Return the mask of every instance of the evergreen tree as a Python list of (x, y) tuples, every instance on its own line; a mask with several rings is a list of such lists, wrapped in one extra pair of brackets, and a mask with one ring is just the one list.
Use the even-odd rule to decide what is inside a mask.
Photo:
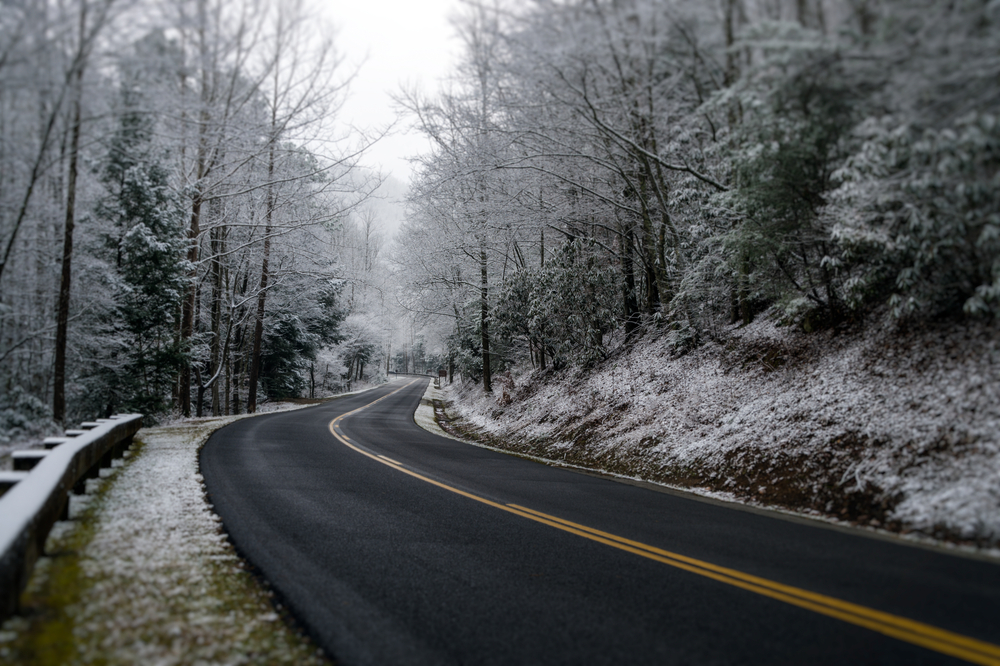
[[(339, 299), (344, 284), (340, 282), (327, 282), (319, 286), (318, 293), (310, 289), (297, 302), (297, 312), (286, 310), (272, 315), (273, 324), (264, 333), (261, 367), (261, 379), (265, 395), (272, 400), (301, 397), (307, 385), (306, 373), (323, 347), (341, 342), (345, 338), (341, 327), (347, 312), (340, 306)], [(370, 345), (363, 348), (361, 362), (368, 362), (375, 349)]]
[(135, 81), (126, 80), (121, 84), (122, 110), (117, 131), (111, 138), (107, 158), (99, 178), (107, 191), (97, 210), (98, 216), (111, 224), (111, 232), (105, 239), (112, 254), (116, 277), (115, 314), (108, 324), (118, 342), (102, 364), (101, 397), (104, 411), (135, 411), (153, 416), (168, 409), (172, 383), (186, 356), (175, 337), (179, 307), (187, 283), (183, 215), (180, 203), (168, 186), (168, 174), (152, 140), (152, 120), (149, 114), (143, 113), (141, 92)]

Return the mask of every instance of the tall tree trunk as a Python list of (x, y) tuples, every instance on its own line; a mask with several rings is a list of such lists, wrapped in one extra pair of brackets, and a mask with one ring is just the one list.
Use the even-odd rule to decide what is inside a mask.
[[(53, 419), (60, 424), (64, 424), (66, 413), (65, 386), (67, 334), (71, 287), (71, 271), (77, 182), (84, 66), (82, 59), (75, 73), (71, 136), (67, 190), (61, 277), (57, 311), (57, 322), (55, 356), (53, 376)], [(86, 3), (81, 3), (79, 39), (82, 53), (86, 27)]]
[[(739, 55), (734, 47), (736, 34), (738, 27), (737, 25), (742, 15), (742, 9), (741, 0), (726, 0), (724, 18), (724, 24), (726, 51), (726, 63), (723, 82), (725, 87), (732, 87), (740, 76), (738, 59)], [(727, 116), (730, 128), (734, 128), (739, 122), (742, 115), (742, 109), (738, 100), (734, 100), (728, 103)]]
[(216, 378), (220, 370), (220, 365), (222, 360), (221, 309), (223, 289), (222, 280), (222, 264), (221, 260), (222, 248), (222, 230), (218, 228), (213, 228), (211, 234), (212, 267), (211, 320), (212, 338), (209, 371), (212, 383), (211, 391), (213, 416), (221, 416), (220, 387)]
[(269, 279), (270, 227), (269, 223), (265, 229), (264, 253), (262, 261), (261, 275), (254, 327), (249, 380), (247, 409), (248, 413), (255, 413), (257, 405), (257, 391), (261, 366), (262, 341), (263, 327), (266, 299), (266, 291)]
[(644, 282), (646, 299), (645, 300), (647, 314), (651, 315), (655, 314), (661, 303), (656, 277), (653, 254), (654, 250), (651, 246), (652, 242), (644, 232), (643, 237), (643, 263), (645, 274)]
[[(264, 242), (260, 286), (255, 324), (248, 394), (248, 413), (256, 412), (258, 383), (260, 374), (263, 325), (267, 290), (269, 279), (269, 259), (275, 199), (274, 184), (275, 152), (278, 135), (277, 115), (279, 99), (279, 78), (281, 70), (279, 63), (280, 58), (276, 58), (273, 68), (273, 87), (270, 108), (271, 113), (268, 152), (268, 183), (266, 201)], [(278, 29), (280, 34), (282, 25), (280, 22)], [(283, 16), (279, 14), (279, 23)]]
[(639, 185), (639, 201), (641, 209), (641, 244), (640, 249), (645, 275), (645, 306), (647, 314), (653, 315), (660, 306), (661, 300), (656, 272), (656, 238), (648, 204), (648, 195), (649, 181), (647, 172), (641, 172), (638, 177)]
[(633, 259), (633, 238), (630, 230), (620, 235), (623, 279), (623, 288), (622, 293), (625, 318), (625, 331), (627, 337), (631, 337), (637, 331), (639, 315), (638, 310)]
[(661, 221), (657, 229), (656, 252), (658, 285), (661, 303), (668, 306), (673, 297), (673, 290), (667, 270), (666, 254), (665, 250), (666, 240), (666, 231), (669, 225), (669, 215), (666, 210), (661, 210)]
[(201, 368), (195, 365), (194, 370), (197, 384), (196, 405), (196, 416), (200, 418), (203, 416), (203, 407), (205, 388), (201, 372)]
[[(232, 406), (232, 415), (239, 415), (241, 411), (240, 386), (242, 378), (242, 357), (238, 352), (235, 356), (233, 371)], [(242, 346), (241, 344), (238, 348), (239, 350)]]
[[(183, 302), (176, 307), (175, 318), (176, 324), (173, 331), (174, 336), (173, 345), (174, 350), (181, 349), (182, 345), (183, 316), (184, 304)], [(171, 405), (174, 409), (178, 408), (180, 401), (180, 386), (182, 378), (183, 366), (180, 370), (171, 383)]]
[(258, 299), (255, 321), (247, 406), (248, 413), (255, 413), (257, 406), (257, 391), (260, 372), (263, 325), (267, 290), (269, 279), (269, 258), (271, 243), (273, 213), (275, 205), (273, 186), (274, 160), (274, 136), (269, 150), (268, 173), (268, 188), (266, 200), (264, 243)]
[(751, 321), (752, 317), (750, 306), (749, 281), (750, 266), (748, 258), (744, 255), (740, 260), (738, 279), (738, 287), (737, 291), (740, 320), (744, 326), (748, 325)]
[[(197, 294), (197, 264), (199, 253), (200, 217), (203, 201), (200, 186), (193, 199), (188, 237), (189, 245), (187, 258), (191, 266), (188, 276), (190, 282), (187, 294), (183, 304), (181, 327), (181, 340), (186, 350), (194, 332), (194, 323)], [(182, 414), (187, 417), (191, 415), (191, 385), (192, 373), (191, 362), (189, 358), (185, 358), (182, 366), (179, 386), (178, 397)]]
[[(538, 346), (538, 359), (539, 369), (543, 371), (546, 370), (546, 362), (545, 339), (544, 332), (540, 332)], [(540, 263), (540, 269), (544, 269), (545, 261), (545, 244), (544, 227), (540, 229), (540, 251), (539, 255)]]
[[(198, 45), (201, 65), (200, 104), (198, 127), (198, 141), (196, 151), (196, 179), (195, 192), (192, 200), (190, 224), (188, 234), (189, 242), (188, 257), (191, 267), (189, 273), (190, 287), (183, 306), (181, 329), (181, 340), (186, 352), (194, 333), (197, 297), (197, 264), (199, 257), (201, 209), (204, 203), (204, 189), (208, 168), (208, 154), (209, 92), (212, 84), (208, 67), (208, 39), (204, 29), (207, 23), (206, 4), (204, 0), (199, 0), (197, 9), (198, 13)], [(192, 370), (189, 358), (185, 358), (180, 375), (178, 398), (183, 416), (191, 416), (191, 386)], [(186, 80), (182, 74), (182, 87)]]
[(223, 407), (224, 415), (228, 416), (230, 413), (231, 379), (232, 367), (230, 356), (228, 353), (225, 362), (225, 381)]
[(487, 258), (485, 243), (481, 241), (480, 252), (481, 286), (481, 338), (482, 348), (483, 382), (484, 391), (488, 393), (492, 392), (492, 381), (490, 359), (490, 341), (488, 323), (488, 281)]

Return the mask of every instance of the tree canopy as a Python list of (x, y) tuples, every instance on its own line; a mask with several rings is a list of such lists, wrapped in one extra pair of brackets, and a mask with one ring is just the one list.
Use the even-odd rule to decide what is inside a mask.
[(850, 322), (869, 309), (883, 307), (895, 317), (996, 317), (1000, 312), (1000, 166), (997, 149), (1000, 132), (1000, 10), (991, 2), (806, 0), (780, 1), (605, 0), (469, 3), (456, 22), (466, 50), (448, 91), (435, 98), (407, 90), (399, 100), (435, 147), (422, 160), (410, 199), (411, 215), (403, 233), (410, 292), (422, 309), (452, 318), (451, 355), (489, 389), (489, 368), (522, 361), (536, 365), (590, 363), (644, 331), (670, 336), (680, 350), (766, 312), (807, 330)]

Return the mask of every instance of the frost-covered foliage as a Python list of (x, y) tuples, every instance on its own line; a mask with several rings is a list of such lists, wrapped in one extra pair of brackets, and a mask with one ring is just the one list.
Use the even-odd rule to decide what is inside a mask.
[[(428, 263), (412, 257), (407, 266), (421, 265), (418, 296), (426, 309), (464, 320), (454, 328), (479, 331), (481, 355), (497, 366), (524, 361), (539, 367), (546, 354), (585, 361), (600, 357), (601, 337), (658, 328), (682, 349), (713, 338), (732, 322), (747, 324), (772, 306), (781, 309), (783, 322), (811, 331), (860, 320), (874, 308), (895, 318), (995, 318), (1000, 312), (998, 121), (1000, 117), (1000, 4), (979, 0), (860, 3), (835, 0), (768, 3), (738, 0), (717, 7), (687, 0), (630, 0), (473, 7), (460, 20), (466, 50), (453, 88), (436, 100), (412, 95), (406, 101), (437, 148), (422, 159), (407, 238), (430, 237), (451, 251), (447, 259)], [(593, 270), (571, 270), (559, 290), (545, 290), (547, 263), (563, 244), (585, 242), (615, 303), (595, 305), (611, 314), (608, 326), (558, 318), (561, 294), (585, 295), (593, 289)], [(591, 321), (589, 298), (574, 315)], [(490, 324), (505, 336), (489, 348)], [(478, 297), (479, 308), (455, 308)]]
[(328, 358), (333, 360), (333, 372), (329, 360), (325, 362), (321, 384), (325, 395), (332, 391), (350, 391), (365, 383), (379, 384), (386, 382), (386, 370), (382, 363), (384, 359), (380, 354), (383, 338), (374, 321), (366, 315), (353, 314), (347, 316), (338, 330), (338, 334), (329, 350)]
[[(354, 133), (333, 132), (330, 125), (346, 88), (328, 31), (307, 5), (272, 1), (206, 0), (197, 16), (108, 1), (70, 0), (3, 7), (0, 17), (0, 387), (19, 386), (53, 407), (53, 417), (67, 425), (118, 411), (141, 411), (154, 420), (175, 410), (183, 414), (242, 412), (274, 397), (305, 393), (318, 348), (331, 344), (343, 302), (332, 303), (330, 285), (351, 277), (337, 240), (355, 210), (377, 185), (378, 178), (355, 167), (369, 140)], [(370, 269), (377, 243), (368, 243), (365, 259)]]
[(453, 415), (485, 441), (545, 458), (698, 489), (724, 492), (746, 501), (782, 506), (849, 521), (993, 545), (1000, 545), (1000, 332), (995, 324), (973, 323), (957, 329), (946, 323), (903, 330), (875, 322), (866, 334), (825, 331), (808, 335), (760, 318), (749, 326), (728, 328), (718, 339), (679, 357), (665, 338), (614, 355), (587, 374), (571, 369), (556, 373), (525, 370), (514, 374), (507, 399), (485, 394), (471, 383), (457, 383), (445, 391)]
[[(732, 218), (734, 229), (725, 236), (724, 245), (732, 274), (745, 281), (762, 305), (779, 301), (803, 304), (821, 318), (836, 319), (843, 315), (838, 272), (839, 252), (821, 215), (834, 166), (842, 158), (843, 138), (861, 111), (867, 89), (863, 83), (853, 82), (841, 55), (815, 33), (795, 25), (764, 23), (748, 33), (745, 42), (758, 48), (769, 46), (773, 52), (760, 65), (751, 69), (735, 87), (735, 102), (741, 110), (742, 121), (733, 127), (732, 154), (732, 190), (716, 197)], [(740, 318), (748, 323), (754, 307), (744, 303)]]
[[(449, 353), (463, 361), (464, 379), (482, 379), (485, 393), (463, 383), (456, 406), (486, 436), (508, 436), (529, 453), (680, 483), (704, 484), (741, 495), (856, 520), (992, 543), (1000, 542), (997, 340), (1000, 289), (1000, 3), (988, 0), (851, 2), (846, 0), (700, 3), (689, 0), (584, 0), (472, 6), (460, 20), (466, 51), (451, 88), (437, 99), (405, 98), (435, 149), (422, 158), (404, 238), (423, 253), (406, 256), (415, 300), (423, 310), (450, 316), (454, 329)], [(489, 365), (506, 370), (497, 396), (490, 394)]]
[(481, 318), (475, 316), (476, 311), (481, 310), (481, 301), (475, 300), (466, 303), (460, 310), (462, 316), (456, 317), (455, 330), (447, 339), (448, 350), (454, 369), (463, 376), (478, 382), (483, 378), (483, 364)]
[(167, 409), (172, 384), (179, 370), (189, 360), (176, 335), (180, 305), (189, 284), (190, 263), (185, 259), (188, 244), (184, 239), (183, 212), (179, 198), (170, 188), (168, 171), (163, 164), (168, 155), (158, 155), (151, 140), (154, 127), (150, 117), (144, 113), (137, 89), (127, 85), (122, 85), (122, 111), (116, 133), (111, 138), (101, 178), (107, 194), (96, 205), (96, 216), (107, 224), (104, 257), (114, 281), (114, 309), (103, 318), (103, 344), (93, 351), (92, 365), (84, 371), (89, 389), (76, 406), (79, 412), (106, 416), (116, 412), (144, 413), (153, 418)]
[(346, 314), (341, 302), (343, 283), (336, 280), (325, 285), (319, 290), (317, 302), (306, 304), (287, 304), (279, 311), (272, 314), (264, 334), (261, 364), (263, 389), (270, 400), (280, 400), (307, 396), (315, 398), (315, 365), (320, 351), (343, 340), (350, 333), (340, 330)]
[(15, 386), (0, 394), (0, 446), (56, 433), (57, 427), (52, 420), (50, 407), (31, 394), (25, 391), (19, 386)]
[(523, 268), (506, 280), (492, 315), (499, 344), (508, 347), (506, 355), (514, 357), (525, 350), (509, 349), (522, 339), (537, 349), (543, 349), (557, 368), (569, 362), (591, 363), (605, 356), (604, 336), (614, 328), (618, 301), (612, 269), (590, 243), (575, 241), (563, 244), (548, 263), (539, 268)]
[(857, 128), (856, 134), (864, 143), (834, 175), (840, 185), (830, 194), (831, 204), (827, 213), (833, 221), (833, 235), (850, 256), (864, 267), (848, 286), (858, 300), (871, 293), (890, 292), (890, 302), (895, 314), (962, 309), (969, 315), (995, 315), (1000, 307), (1000, 122), (994, 114), (973, 114), (943, 128), (918, 129), (893, 117), (870, 119)]

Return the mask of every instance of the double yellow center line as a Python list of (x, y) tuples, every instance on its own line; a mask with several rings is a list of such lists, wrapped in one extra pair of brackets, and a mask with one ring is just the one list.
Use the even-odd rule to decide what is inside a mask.
[(1000, 666), (1000, 646), (952, 632), (927, 624), (717, 565), (628, 539), (515, 504), (502, 504), (429, 478), (407, 468), (402, 464), (388, 457), (371, 453), (353, 444), (340, 432), (338, 423), (343, 419), (375, 404), (412, 384), (411, 382), (381, 398), (330, 421), (329, 430), (336, 439), (355, 451), (399, 471), (438, 487), (504, 511), (655, 561), (868, 629), (947, 655), (985, 666)]

